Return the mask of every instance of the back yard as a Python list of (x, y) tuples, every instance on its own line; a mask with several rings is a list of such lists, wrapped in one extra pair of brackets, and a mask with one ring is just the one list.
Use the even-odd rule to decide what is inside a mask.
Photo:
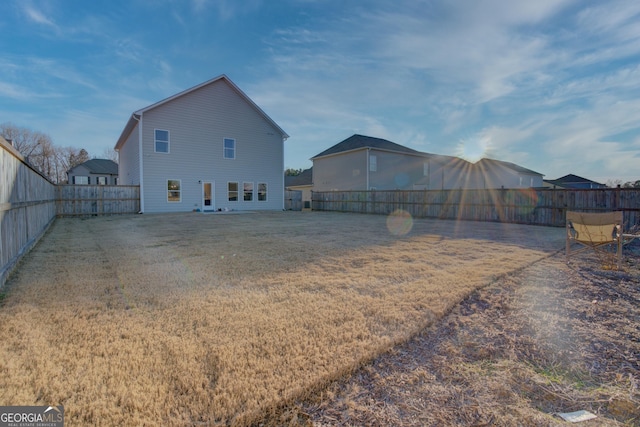
[[(274, 425), (466, 425), (484, 422), (497, 425), (541, 420), (541, 426), (560, 421), (550, 414), (564, 408), (553, 404), (569, 395), (577, 406), (600, 412), (599, 424), (638, 423), (639, 299), (637, 265), (629, 263), (628, 273), (603, 272), (597, 268), (567, 267), (563, 261), (564, 229), (506, 224), (462, 222), (319, 212), (277, 212), (236, 214), (174, 214), (58, 220), (7, 283), (0, 312), (0, 405), (64, 405), (67, 425), (249, 425), (261, 422)], [(612, 347), (591, 348), (581, 340), (591, 334), (611, 337)], [(526, 393), (537, 394), (539, 381), (548, 393), (537, 401)], [(597, 286), (593, 296), (572, 282)], [(521, 410), (508, 410), (510, 419), (495, 408), (504, 406)], [(568, 388), (579, 387), (580, 396), (568, 392)], [(607, 312), (617, 315), (615, 323), (606, 317)], [(577, 315), (581, 329), (571, 328)], [(591, 391), (599, 393), (594, 407)], [(603, 360), (591, 363), (596, 352)]]

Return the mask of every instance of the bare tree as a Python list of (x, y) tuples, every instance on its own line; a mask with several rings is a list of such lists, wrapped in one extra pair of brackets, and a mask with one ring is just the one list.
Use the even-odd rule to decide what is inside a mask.
[(640, 188), (640, 180), (635, 180), (637, 181), (630, 181), (626, 182), (621, 186), (624, 188)]
[(89, 153), (84, 149), (79, 149), (71, 147), (56, 147), (53, 143), (49, 135), (26, 128), (19, 127), (11, 123), (4, 123), (0, 125), (0, 135), (6, 139), (11, 140), (14, 147), (25, 157), (26, 161), (55, 183), (63, 183), (67, 181), (67, 170), (90, 159)]
[(118, 153), (115, 149), (111, 148), (109, 149), (105, 149), (102, 154), (102, 158), (111, 160), (118, 164), (119, 160), (119, 155)]
[(33, 131), (27, 128), (22, 128), (8, 122), (6, 123), (0, 124), (0, 135), (4, 137), (6, 140), (10, 140), (15, 148), (25, 157), (30, 156), (38, 147), (40, 143), (50, 142), (50, 137), (42, 133)]

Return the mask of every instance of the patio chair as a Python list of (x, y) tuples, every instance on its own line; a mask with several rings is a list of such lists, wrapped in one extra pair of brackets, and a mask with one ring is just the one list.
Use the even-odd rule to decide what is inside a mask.
[[(623, 235), (622, 231), (623, 221), (623, 212), (619, 211), (603, 213), (591, 213), (573, 212), (567, 211), (566, 216), (566, 258), (568, 263), (570, 257), (580, 252), (588, 250), (593, 250), (604, 263), (604, 268), (613, 267), (614, 262), (618, 270), (621, 270), (622, 258)], [(577, 243), (581, 246), (576, 249), (572, 248), (573, 243)]]

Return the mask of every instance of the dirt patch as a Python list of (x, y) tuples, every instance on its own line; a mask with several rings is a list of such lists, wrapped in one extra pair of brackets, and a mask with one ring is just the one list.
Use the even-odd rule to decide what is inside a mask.
[(567, 266), (562, 253), (542, 260), (514, 274), (506, 275), (468, 297), (436, 325), (425, 330), (409, 342), (376, 359), (347, 380), (335, 383), (317, 396), (284, 411), (278, 420), (270, 420), (274, 425), (285, 421), (301, 425), (326, 426), (511, 426), (519, 425), (536, 426), (573, 425), (560, 419), (558, 413), (586, 410), (598, 415), (597, 419), (576, 424), (582, 426), (639, 426), (640, 422), (640, 275), (637, 256), (639, 245), (625, 247), (625, 272), (606, 271), (596, 267), (597, 259), (587, 256)]

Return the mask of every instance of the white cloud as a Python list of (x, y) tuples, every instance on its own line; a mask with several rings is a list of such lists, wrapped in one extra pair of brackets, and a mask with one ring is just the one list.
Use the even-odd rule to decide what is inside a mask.
[(26, 3), (22, 3), (23, 11), (27, 18), (32, 21), (38, 24), (44, 25), (52, 28), (58, 31), (58, 26), (50, 19), (44, 15), (41, 11)]

